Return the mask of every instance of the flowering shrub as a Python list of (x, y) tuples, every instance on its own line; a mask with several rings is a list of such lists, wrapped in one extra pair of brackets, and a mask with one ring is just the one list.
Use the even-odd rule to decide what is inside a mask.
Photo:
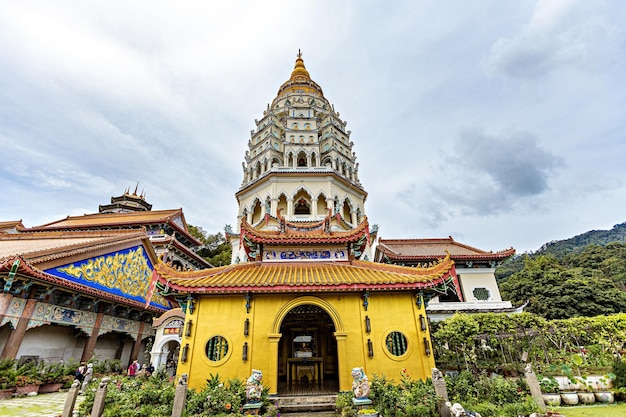
[(220, 381), (219, 375), (210, 375), (206, 385), (201, 391), (197, 392), (193, 390), (188, 390), (187, 401), (187, 411), (189, 416), (220, 415), (226, 415), (240, 410), (245, 401), (245, 385), (242, 380), (236, 378), (228, 381), (225, 384)]
[(385, 376), (374, 375), (371, 384), (370, 398), (382, 417), (387, 417), (405, 416), (434, 417), (438, 416), (437, 405), (437, 398), (434, 387), (429, 379), (426, 381), (412, 379), (404, 368), (400, 375), (400, 384), (395, 385), (393, 380), (387, 380)]
[[(187, 415), (196, 417), (203, 416), (243, 416), (243, 406), (246, 402), (246, 387), (245, 382), (237, 378), (231, 379), (222, 384), (219, 375), (211, 375), (204, 388), (200, 391), (189, 390), (187, 396)], [(268, 388), (264, 388), (261, 397), (263, 416), (270, 417), (276, 417), (278, 414), (278, 408), (268, 400)]]

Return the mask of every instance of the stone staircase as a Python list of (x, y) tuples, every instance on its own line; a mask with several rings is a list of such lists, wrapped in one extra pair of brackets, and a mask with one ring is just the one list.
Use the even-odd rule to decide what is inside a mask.
[(335, 416), (335, 410), (336, 394), (328, 394), (330, 395), (286, 396), (278, 396), (273, 398), (279, 409), (281, 416), (296, 417), (306, 417), (310, 416), (321, 417), (326, 417)]

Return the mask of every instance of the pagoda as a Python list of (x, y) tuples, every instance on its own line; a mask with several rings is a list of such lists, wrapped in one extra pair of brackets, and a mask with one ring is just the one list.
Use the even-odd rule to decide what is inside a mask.
[(229, 378), (246, 378), (255, 369), (263, 371), (263, 382), (273, 394), (351, 390), (351, 369), (362, 366), (366, 374), (398, 376), (403, 369), (415, 377), (424, 379), (430, 376), (434, 363), (423, 295), (424, 291), (434, 286), (445, 286), (459, 290), (454, 261), (446, 255), (415, 268), (372, 262), (372, 245), (378, 229), (369, 225), (364, 206), (367, 195), (360, 181), (351, 133), (318, 84), (312, 80), (299, 52), (293, 70), (252, 130), (242, 166), (243, 181), (235, 195), (238, 203), (236, 227), (226, 226), (226, 235), (233, 248), (232, 265), (196, 271), (179, 271), (160, 261), (155, 266), (160, 294), (181, 306), (185, 315), (177, 374), (189, 374), (189, 387), (202, 388), (211, 374)]

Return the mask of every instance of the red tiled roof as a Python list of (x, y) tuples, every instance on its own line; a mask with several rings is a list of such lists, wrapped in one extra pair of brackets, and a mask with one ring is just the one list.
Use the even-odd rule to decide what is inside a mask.
[(416, 239), (380, 239), (377, 246), (375, 259), (379, 260), (383, 256), (393, 260), (413, 260), (417, 261), (428, 260), (442, 257), (446, 253), (450, 253), (452, 259), (459, 260), (503, 260), (515, 254), (515, 249), (511, 248), (496, 252), (488, 251), (484, 251), (471, 246), (454, 241), (452, 237), (446, 238)]
[[(288, 229), (283, 232), (275, 230), (260, 230), (253, 227), (247, 223), (245, 219), (242, 219), (241, 226), (241, 235), (256, 243), (283, 245), (287, 244), (292, 245), (331, 244), (336, 244), (354, 242), (358, 240), (363, 236), (367, 234), (369, 225), (366, 218), (355, 228), (345, 231), (324, 231), (323, 228), (317, 228), (313, 230), (292, 230)], [(303, 228), (307, 225), (302, 223)]]
[(260, 292), (302, 292), (382, 290), (410, 290), (435, 286), (449, 279), (456, 279), (453, 260), (447, 257), (436, 264), (426, 268), (413, 268), (362, 261), (270, 263), (252, 262), (221, 267), (198, 271), (177, 271), (160, 262), (155, 267), (162, 285), (169, 289), (184, 293), (240, 293), (249, 291)]

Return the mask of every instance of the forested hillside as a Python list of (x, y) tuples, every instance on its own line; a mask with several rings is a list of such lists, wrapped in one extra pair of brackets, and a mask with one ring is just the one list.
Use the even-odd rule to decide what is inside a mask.
[(626, 222), (615, 225), (611, 230), (592, 230), (565, 240), (554, 240), (543, 245), (535, 252), (528, 254), (521, 254), (508, 260), (496, 269), (496, 279), (500, 282), (504, 282), (511, 275), (521, 270), (524, 265), (524, 259), (526, 255), (532, 258), (542, 255), (552, 255), (559, 259), (567, 255), (579, 253), (583, 251), (587, 246), (592, 244), (604, 246), (612, 242), (619, 242), (626, 243)]
[(602, 315), (626, 311), (626, 223), (622, 223), (609, 230), (591, 231), (566, 240), (550, 242), (544, 245), (535, 253), (521, 255), (504, 263), (497, 269), (496, 273), (503, 299), (512, 301), (515, 306), (528, 302), (527, 311), (541, 315), (549, 319)]

